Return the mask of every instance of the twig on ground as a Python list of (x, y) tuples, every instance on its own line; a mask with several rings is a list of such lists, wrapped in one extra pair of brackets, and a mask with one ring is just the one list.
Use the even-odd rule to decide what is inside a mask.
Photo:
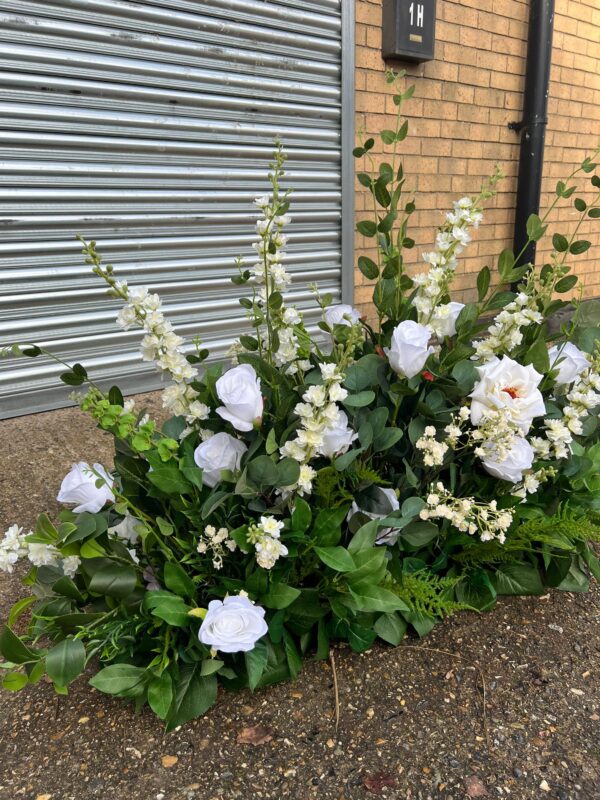
[(340, 716), (339, 689), (338, 688), (337, 675), (335, 662), (335, 658), (332, 651), (330, 653), (330, 661), (332, 669), (335, 704), (335, 728), (336, 732), (338, 731)]

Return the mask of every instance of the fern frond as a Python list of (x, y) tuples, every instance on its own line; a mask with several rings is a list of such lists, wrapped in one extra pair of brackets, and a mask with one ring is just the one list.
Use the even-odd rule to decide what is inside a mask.
[(461, 579), (460, 577), (441, 577), (428, 571), (424, 570), (410, 573), (403, 573), (400, 581), (391, 578), (386, 587), (407, 604), (411, 610), (432, 617), (444, 618), (459, 610), (464, 610), (470, 608), (467, 604), (460, 603), (453, 599), (453, 589)]

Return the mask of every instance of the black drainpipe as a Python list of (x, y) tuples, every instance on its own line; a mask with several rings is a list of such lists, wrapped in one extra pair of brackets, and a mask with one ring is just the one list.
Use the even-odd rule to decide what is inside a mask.
[[(518, 123), (510, 123), (508, 127), (521, 134), (513, 249), (516, 256), (527, 243), (526, 223), (530, 214), (539, 214), (539, 208), (544, 152), (545, 129), (547, 122), (547, 111), (554, 17), (554, 0), (530, 0), (527, 56), (522, 121)], [(535, 263), (535, 242), (528, 245), (518, 263)]]

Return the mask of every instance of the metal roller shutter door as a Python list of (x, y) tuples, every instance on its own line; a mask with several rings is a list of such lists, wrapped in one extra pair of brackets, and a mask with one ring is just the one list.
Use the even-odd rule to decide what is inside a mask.
[[(342, 210), (342, 186), (351, 176), (346, 143), (351, 143), (352, 0), (231, 0), (135, 2), (116, 0), (0, 0), (0, 345), (15, 341), (40, 343), (68, 362), (82, 361), (96, 380), (113, 378), (129, 392), (158, 388), (161, 378), (138, 355), (139, 333), (119, 331), (113, 323), (118, 308), (83, 262), (74, 233), (96, 239), (103, 254), (131, 284), (146, 284), (162, 295), (165, 307), (178, 332), (189, 339), (198, 334), (218, 358), (244, 325), (238, 290), (230, 282), (236, 254), (250, 255), (255, 216), (251, 199), (268, 188), (265, 177), (275, 135), (280, 135), (289, 154), (287, 179), (294, 188), (287, 266), (294, 277), (290, 299), (301, 307), (312, 306), (307, 284), (314, 281), (338, 299), (349, 292), (352, 265), (342, 271), (342, 243), (345, 261), (351, 257), (351, 203)], [(67, 389), (57, 382), (60, 366), (41, 359), (0, 360), (0, 418), (67, 404)]]

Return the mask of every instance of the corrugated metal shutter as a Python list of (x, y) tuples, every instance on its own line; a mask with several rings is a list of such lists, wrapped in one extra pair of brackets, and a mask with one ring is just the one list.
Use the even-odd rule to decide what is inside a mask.
[[(131, 284), (147, 284), (160, 293), (178, 332), (189, 338), (198, 334), (218, 358), (244, 324), (237, 291), (230, 283), (236, 254), (249, 255), (255, 216), (251, 198), (268, 188), (265, 177), (275, 135), (281, 136), (289, 155), (287, 180), (294, 189), (288, 267), (293, 275), (292, 299), (301, 307), (311, 304), (307, 284), (314, 281), (339, 299), (342, 281), (341, 235), (342, 27), (341, 0), (231, 0), (136, 2), (117, 0), (0, 0), (0, 342), (37, 342), (69, 362), (82, 361), (95, 378), (113, 377), (130, 392), (158, 387), (160, 378), (138, 357), (139, 332), (120, 332), (113, 323), (118, 308), (83, 262), (74, 233), (97, 239), (101, 252)], [(40, 359), (0, 360), (0, 417), (65, 405), (67, 389), (56, 381), (61, 367)]]

